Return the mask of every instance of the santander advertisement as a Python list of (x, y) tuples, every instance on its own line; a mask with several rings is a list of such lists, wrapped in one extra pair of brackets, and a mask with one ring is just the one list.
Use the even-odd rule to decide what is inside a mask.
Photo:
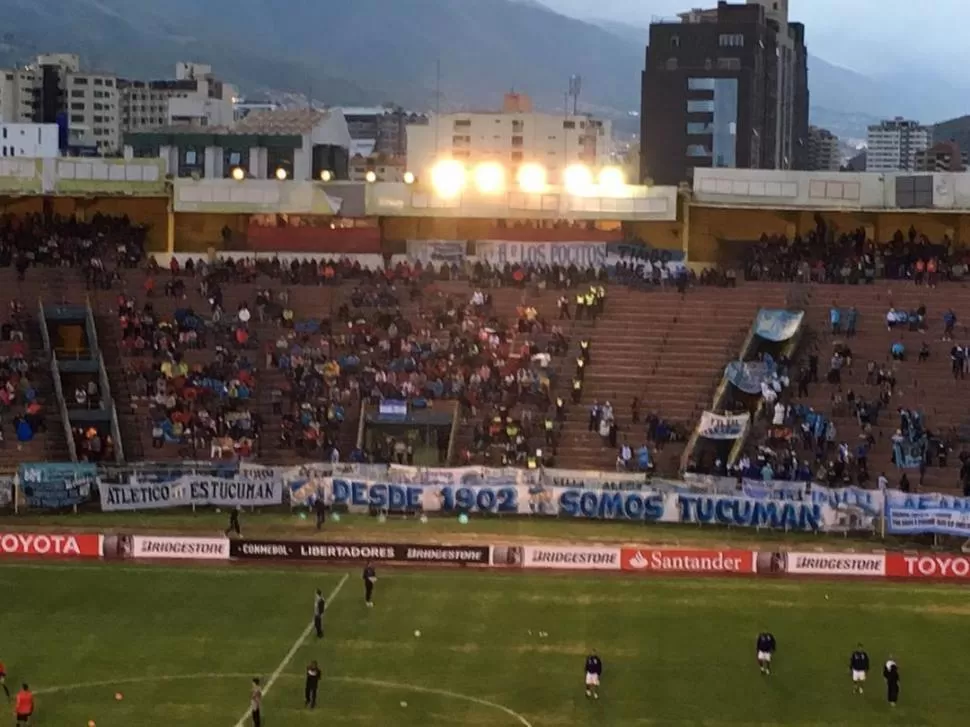
[(97, 534), (73, 534), (9, 532), (0, 534), (0, 557), (21, 556), (40, 558), (97, 558), (101, 556), (101, 536)]
[(756, 553), (751, 551), (733, 550), (658, 549), (643, 547), (641, 548), (622, 548), (621, 553), (621, 567), (623, 571), (646, 573), (728, 574), (752, 574), (756, 572)]

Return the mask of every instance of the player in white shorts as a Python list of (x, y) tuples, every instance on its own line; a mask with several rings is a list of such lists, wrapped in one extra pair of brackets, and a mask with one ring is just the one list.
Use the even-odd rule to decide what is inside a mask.
[(771, 671), (771, 664), (772, 656), (776, 648), (776, 644), (774, 636), (769, 632), (763, 632), (758, 635), (756, 645), (757, 659), (761, 673), (764, 675), (770, 675)]
[(599, 687), (603, 666), (602, 661), (594, 650), (587, 658), (585, 664), (585, 691), (587, 698), (599, 699)]
[(850, 668), (852, 679), (854, 692), (858, 694), (863, 694), (863, 686), (867, 676), (870, 666), (868, 655), (860, 642), (850, 658)]

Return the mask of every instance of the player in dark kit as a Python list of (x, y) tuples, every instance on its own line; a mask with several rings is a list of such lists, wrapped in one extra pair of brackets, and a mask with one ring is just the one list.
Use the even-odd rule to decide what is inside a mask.
[(887, 685), (887, 700), (891, 707), (895, 707), (898, 701), (900, 676), (896, 663), (891, 656), (884, 666), (883, 674)]
[(315, 594), (313, 623), (315, 628), (317, 638), (321, 638), (324, 636), (323, 627), (323, 617), (326, 607), (326, 603), (321, 590), (317, 589)]
[(869, 657), (860, 642), (850, 658), (850, 667), (854, 693), (862, 694), (864, 685), (870, 666)]
[(774, 636), (769, 632), (761, 632), (757, 638), (757, 660), (762, 674), (770, 676), (772, 656), (776, 649), (776, 642)]
[(375, 570), (371, 563), (368, 561), (363, 571), (363, 578), (365, 589), (365, 602), (367, 607), (373, 607), (373, 589), (377, 579)]
[(599, 687), (602, 674), (603, 666), (601, 659), (594, 650), (586, 659), (585, 664), (585, 691), (587, 698), (599, 699)]
[(305, 703), (308, 708), (314, 708), (316, 704), (318, 689), (321, 673), (317, 661), (313, 660), (308, 666), (306, 671), (305, 694)]

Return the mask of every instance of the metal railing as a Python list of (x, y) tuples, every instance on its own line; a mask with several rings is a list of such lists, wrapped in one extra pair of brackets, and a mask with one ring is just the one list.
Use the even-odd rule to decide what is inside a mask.
[(102, 395), (102, 407), (110, 412), (110, 417), (111, 434), (114, 441), (114, 454), (116, 462), (121, 463), (126, 462), (120, 431), (117, 412), (111, 391), (110, 382), (97, 335), (97, 326), (93, 308), (90, 297), (86, 297), (86, 321), (89, 337), (89, 344), (93, 358), (97, 361)]

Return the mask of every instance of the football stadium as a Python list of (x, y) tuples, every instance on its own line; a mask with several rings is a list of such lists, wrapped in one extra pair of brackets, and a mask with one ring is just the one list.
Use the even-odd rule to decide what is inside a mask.
[(592, 158), (554, 172), (535, 159), (512, 165), (447, 155), (394, 181), (347, 179), (328, 136), (347, 123), (337, 111), (253, 111), (241, 129), (174, 129), (126, 134), (123, 158), (0, 158), (0, 490), (1, 676), (11, 704), (0, 725), (249, 727), (341, 724), (468, 727), (965, 725), (970, 704), (965, 685), (970, 473), (967, 412), (970, 192), (966, 172), (872, 173), (696, 167), (689, 186), (628, 184), (621, 169)]

